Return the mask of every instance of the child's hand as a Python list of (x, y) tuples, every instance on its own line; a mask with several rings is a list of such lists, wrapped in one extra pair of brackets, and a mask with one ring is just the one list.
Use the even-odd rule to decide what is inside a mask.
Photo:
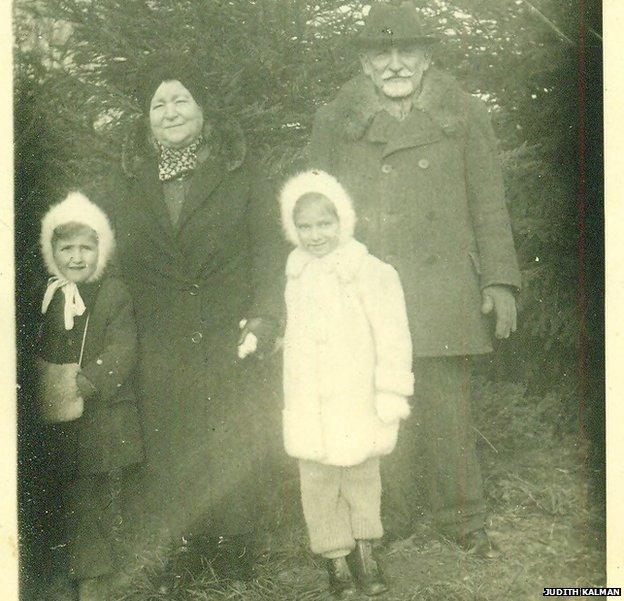
[(80, 394), (83, 399), (87, 399), (94, 395), (96, 391), (96, 389), (92, 382), (81, 373), (79, 371), (76, 375), (76, 385)]
[(397, 422), (401, 419), (406, 419), (410, 413), (410, 407), (406, 397), (398, 395), (393, 393), (380, 391), (376, 393), (375, 404), (376, 411), (378, 416), (381, 421), (387, 424), (391, 424)]

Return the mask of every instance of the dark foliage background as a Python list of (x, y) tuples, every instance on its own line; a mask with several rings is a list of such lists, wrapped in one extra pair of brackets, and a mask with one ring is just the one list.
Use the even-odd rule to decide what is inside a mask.
[[(39, 2), (16, 1), (16, 198), (20, 268), (36, 268), (36, 225), (43, 208), (73, 185), (105, 175), (110, 165), (118, 161), (125, 130), (138, 111), (129, 94), (141, 57), (158, 48), (178, 48), (194, 56), (220, 111), (240, 122), (270, 169), (277, 174), (305, 145), (315, 107), (332, 97), (339, 86), (359, 68), (350, 37), (360, 24), (365, 3), (359, 1), (249, 0), (47, 0)], [(519, 335), (498, 360), (497, 371), (535, 386), (576, 386), (588, 339), (598, 324), (600, 310), (587, 314), (587, 297), (602, 294), (595, 272), (583, 275), (587, 262), (599, 257), (600, 237), (589, 249), (587, 236), (601, 229), (591, 219), (600, 214), (600, 177), (583, 180), (580, 167), (591, 168), (601, 157), (589, 155), (588, 139), (596, 139), (600, 123), (587, 123), (586, 109), (601, 88), (590, 63), (599, 55), (599, 2), (587, 2), (583, 14), (579, 0), (456, 0), (416, 1), (423, 15), (442, 38), (435, 55), (439, 66), (454, 73), (471, 92), (481, 94), (490, 105), (500, 141), (517, 246), (524, 274)]]
[[(271, 172), (279, 175), (306, 144), (314, 111), (357, 71), (359, 63), (349, 39), (359, 26), (368, 3), (355, 0), (15, 0), (15, 75), (16, 239), (19, 345), (23, 357), (32, 336), (27, 315), (28, 290), (41, 269), (37, 251), (38, 221), (46, 207), (80, 182), (101, 180), (119, 159), (125, 131), (138, 112), (129, 94), (141, 57), (155, 49), (178, 48), (193, 56), (214, 97), (215, 108), (239, 121)], [(509, 203), (524, 280), (520, 301), (519, 333), (480, 366), (487, 375), (516, 381), (532, 393), (549, 391), (550, 413), (559, 430), (589, 432), (591, 464), (599, 469), (603, 463), (603, 268), (600, 1), (594, 0), (414, 0), (441, 40), (434, 57), (438, 66), (455, 74), (467, 89), (488, 101), (500, 144)]]

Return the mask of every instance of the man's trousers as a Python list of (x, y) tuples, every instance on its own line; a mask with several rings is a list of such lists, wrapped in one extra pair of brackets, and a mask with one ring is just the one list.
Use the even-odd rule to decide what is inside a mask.
[(384, 489), (384, 512), (392, 516), (393, 523), (399, 514), (404, 522), (413, 519), (418, 497), (415, 487), (421, 482), (426, 489), (433, 519), (439, 530), (447, 536), (459, 537), (483, 527), (485, 522), (485, 508), (481, 474), (475, 447), (475, 431), (472, 425), (470, 397), (470, 357), (435, 357), (431, 358), (415, 358), (413, 368), (415, 379), (412, 415), (400, 425), (398, 446), (393, 453), (382, 460), (382, 477)]

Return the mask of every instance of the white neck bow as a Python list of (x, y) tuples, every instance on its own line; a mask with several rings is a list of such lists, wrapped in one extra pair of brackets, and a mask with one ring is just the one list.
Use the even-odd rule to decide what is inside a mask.
[(74, 317), (83, 315), (86, 309), (85, 305), (77, 287), (76, 283), (54, 276), (48, 280), (48, 285), (42, 303), (41, 313), (45, 314), (52, 299), (56, 291), (60, 288), (65, 296), (64, 310), (64, 324), (66, 330), (71, 330), (74, 325)]

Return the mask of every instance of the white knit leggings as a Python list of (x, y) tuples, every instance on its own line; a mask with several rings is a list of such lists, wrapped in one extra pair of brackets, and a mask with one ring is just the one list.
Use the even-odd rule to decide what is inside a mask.
[(355, 539), (376, 539), (383, 535), (380, 513), (381, 489), (379, 458), (371, 458), (360, 464), (349, 467), (332, 466), (306, 460), (299, 460), (300, 484), (303, 510), (310, 540), (311, 550), (328, 558), (335, 558), (347, 555), (355, 545)]

